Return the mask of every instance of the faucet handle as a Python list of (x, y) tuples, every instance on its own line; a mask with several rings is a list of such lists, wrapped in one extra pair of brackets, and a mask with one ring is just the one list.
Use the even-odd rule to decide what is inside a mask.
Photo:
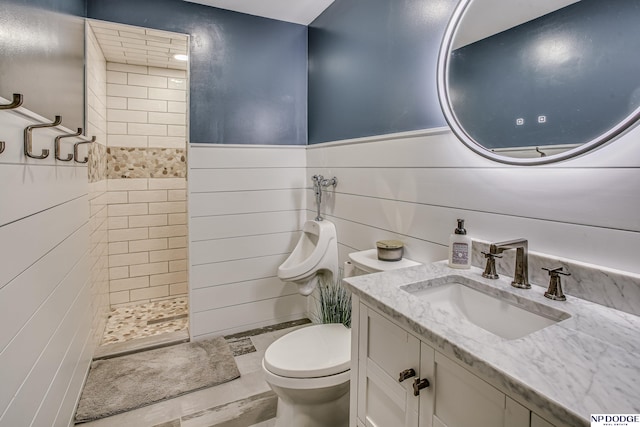
[(558, 275), (562, 275), (569, 276), (571, 275), (571, 273), (563, 271), (563, 267), (562, 266), (552, 269), (542, 267), (542, 269), (549, 272), (549, 276), (552, 277), (558, 277)]
[(491, 279), (498, 279), (499, 277), (496, 271), (495, 262), (495, 258), (502, 258), (502, 256), (494, 253), (488, 252), (481, 252), (485, 257), (487, 261), (484, 272), (482, 274), (483, 277)]
[(551, 269), (542, 267), (542, 269), (549, 272), (550, 280), (548, 290), (544, 294), (544, 296), (550, 299), (560, 301), (565, 301), (566, 297), (563, 292), (561, 284), (561, 280), (560, 275), (568, 276), (572, 275), (568, 272), (564, 272), (563, 267), (559, 267)]

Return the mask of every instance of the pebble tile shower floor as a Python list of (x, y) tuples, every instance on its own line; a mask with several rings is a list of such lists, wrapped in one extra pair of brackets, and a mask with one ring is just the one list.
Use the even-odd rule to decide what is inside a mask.
[(188, 297), (180, 297), (172, 299), (157, 301), (143, 304), (113, 308), (109, 316), (101, 344), (105, 345), (126, 342), (135, 339), (159, 335), (165, 333), (186, 330), (188, 326)]

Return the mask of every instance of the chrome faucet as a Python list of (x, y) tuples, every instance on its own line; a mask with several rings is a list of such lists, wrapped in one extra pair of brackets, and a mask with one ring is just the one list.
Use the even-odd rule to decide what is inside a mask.
[(337, 178), (325, 179), (322, 175), (313, 175), (312, 178), (316, 200), (317, 208), (317, 215), (315, 219), (317, 221), (322, 221), (323, 219), (321, 215), (322, 187), (327, 188), (330, 186), (337, 187)]
[[(505, 250), (516, 249), (515, 271), (511, 285), (518, 288), (527, 289), (531, 288), (528, 278), (528, 241), (522, 238), (513, 240), (490, 244), (489, 254), (486, 255), (487, 259), (487, 263), (493, 262), (496, 255), (502, 254)], [(489, 278), (496, 279), (499, 277), (495, 272), (495, 268), (494, 266), (493, 271), (489, 272), (489, 265), (482, 276)]]

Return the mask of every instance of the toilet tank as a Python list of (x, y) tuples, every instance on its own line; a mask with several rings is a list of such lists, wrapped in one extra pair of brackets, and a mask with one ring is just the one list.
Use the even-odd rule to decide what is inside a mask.
[(386, 271), (413, 266), (421, 264), (417, 262), (403, 257), (400, 261), (380, 261), (377, 257), (377, 248), (368, 250), (351, 253), (349, 255), (349, 261), (345, 262), (343, 277), (349, 277), (378, 272)]

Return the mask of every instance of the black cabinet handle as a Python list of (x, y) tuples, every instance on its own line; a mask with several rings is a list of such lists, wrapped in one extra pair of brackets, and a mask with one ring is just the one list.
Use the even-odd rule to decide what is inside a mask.
[(421, 378), (416, 378), (413, 384), (414, 396), (419, 396), (421, 390), (430, 386), (430, 382), (426, 378), (420, 379)]
[(416, 376), (415, 370), (412, 368), (410, 368), (400, 372), (399, 377), (399, 382), (402, 382), (407, 379), (412, 377)]

